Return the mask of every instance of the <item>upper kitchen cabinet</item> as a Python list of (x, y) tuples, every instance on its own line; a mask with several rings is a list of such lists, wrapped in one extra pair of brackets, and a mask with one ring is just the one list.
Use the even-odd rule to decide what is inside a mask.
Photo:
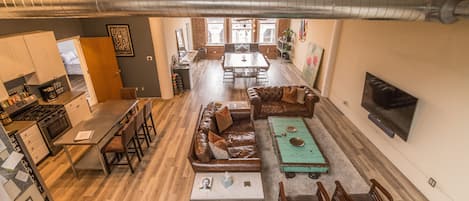
[(37, 85), (51, 80), (62, 76), (66, 74), (65, 68), (63, 63), (58, 49), (56, 40), (53, 32), (49, 31), (47, 32), (37, 32), (24, 35), (24, 40), (28, 49), (34, 65), (35, 73), (30, 74), (25, 77), (28, 84)]
[(12, 36), (8, 37), (0, 38), (0, 70), (1, 68), (0, 78), (2, 82), (6, 82), (33, 72), (35, 71), (34, 65), (31, 57), (29, 53), (28, 48), (24, 40), (22, 34), (17, 36)]

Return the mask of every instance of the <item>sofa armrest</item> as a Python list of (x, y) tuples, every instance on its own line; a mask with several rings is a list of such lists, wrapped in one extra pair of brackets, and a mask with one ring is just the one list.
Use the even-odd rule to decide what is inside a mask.
[(248, 96), (250, 103), (252, 107), (253, 118), (254, 120), (258, 119), (259, 116), (261, 112), (261, 98), (255, 89), (256, 88), (248, 88), (247, 91)]
[(319, 102), (319, 96), (318, 96), (312, 92), (308, 93), (307, 92), (305, 99), (305, 106), (307, 107), (308, 111), (310, 117), (312, 117), (314, 113), (314, 107), (315, 103)]
[(216, 159), (212, 160), (209, 162), (205, 163), (198, 161), (191, 161), (192, 166), (195, 172), (223, 172), (227, 171), (234, 172), (260, 172), (261, 170), (261, 162), (260, 158), (251, 158), (247, 159), (234, 160), (226, 159)]

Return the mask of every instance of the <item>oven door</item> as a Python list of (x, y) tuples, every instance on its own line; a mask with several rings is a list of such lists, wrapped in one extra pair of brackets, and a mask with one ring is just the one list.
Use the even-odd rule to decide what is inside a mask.
[(43, 133), (44, 137), (45, 137), (50, 150), (52, 154), (53, 155), (57, 154), (61, 149), (61, 147), (53, 145), (53, 141), (60, 137), (62, 135), (71, 128), (71, 124), (69, 119), (65, 111), (66, 110), (59, 110), (46, 119), (40, 122), (40, 128)]

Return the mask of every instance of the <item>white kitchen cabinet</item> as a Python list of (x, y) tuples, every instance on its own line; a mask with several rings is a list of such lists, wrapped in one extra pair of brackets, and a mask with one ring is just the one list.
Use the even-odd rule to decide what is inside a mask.
[(2, 82), (6, 82), (33, 72), (35, 71), (34, 65), (31, 57), (29, 53), (28, 48), (22, 35), (12, 36), (0, 38), (0, 70), (1, 68), (0, 78)]
[(39, 129), (37, 125), (35, 124), (29, 128), (19, 134), (23, 141), (26, 147), (26, 148), (32, 159), (36, 164), (43, 159), (49, 154), (49, 150)]
[(89, 106), (84, 93), (64, 106), (69, 117), (72, 127), (75, 127), (78, 123), (91, 117), (91, 114)]
[(49, 31), (45, 32), (37, 32), (24, 35), (24, 39), (33, 63), (34, 65), (35, 73), (26, 76), (26, 80), (28, 84), (34, 84), (38, 85), (51, 80), (62, 76), (66, 74), (65, 68), (63, 63), (58, 49), (56, 40), (53, 32)]

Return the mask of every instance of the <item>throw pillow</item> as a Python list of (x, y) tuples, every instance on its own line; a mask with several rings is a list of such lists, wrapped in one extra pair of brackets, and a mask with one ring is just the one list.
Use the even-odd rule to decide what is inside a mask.
[(229, 111), (228, 107), (225, 106), (216, 112), (215, 113), (216, 120), (219, 132), (221, 133), (222, 132), (228, 128), (233, 124), (233, 122), (230, 111)]
[(229, 157), (226, 140), (211, 131), (209, 131), (208, 138), (209, 142), (209, 146), (212, 152), (213, 156), (217, 159), (228, 159)]
[(305, 102), (304, 100), (305, 98), (305, 88), (297, 88), (297, 103), (302, 104), (306, 103)]
[(283, 101), (289, 103), (296, 103), (297, 101), (297, 87), (284, 87), (283, 89), (283, 93), (281, 101)]

